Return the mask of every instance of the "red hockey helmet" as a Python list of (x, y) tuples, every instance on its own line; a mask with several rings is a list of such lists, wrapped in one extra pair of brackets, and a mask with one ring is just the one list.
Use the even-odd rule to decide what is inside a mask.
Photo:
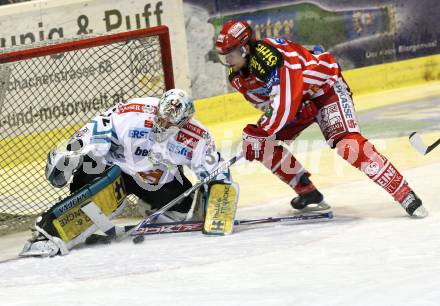
[(225, 23), (222, 28), (215, 43), (216, 48), (219, 54), (225, 54), (229, 53), (235, 49), (243, 46), (249, 42), (252, 38), (252, 29), (248, 23), (244, 21), (230, 20)]

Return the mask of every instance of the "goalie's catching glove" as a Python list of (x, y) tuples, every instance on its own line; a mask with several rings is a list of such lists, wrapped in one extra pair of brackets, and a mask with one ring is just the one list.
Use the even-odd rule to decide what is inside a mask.
[(45, 175), (47, 180), (55, 187), (61, 188), (65, 186), (69, 180), (72, 175), (73, 171), (79, 168), (82, 164), (84, 156), (82, 150), (82, 141), (80, 140), (72, 139), (65, 142), (53, 149), (48, 153), (48, 158), (45, 170)]

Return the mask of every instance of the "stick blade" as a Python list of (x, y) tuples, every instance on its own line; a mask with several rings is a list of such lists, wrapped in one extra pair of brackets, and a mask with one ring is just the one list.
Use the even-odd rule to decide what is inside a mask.
[(409, 137), (409, 140), (411, 144), (420, 154), (425, 155), (427, 152), (428, 148), (423, 142), (420, 135), (416, 132), (412, 132)]

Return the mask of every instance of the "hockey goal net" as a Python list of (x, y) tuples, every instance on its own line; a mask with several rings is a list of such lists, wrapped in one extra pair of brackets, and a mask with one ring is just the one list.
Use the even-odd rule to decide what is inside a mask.
[(49, 185), (44, 176), (44, 168), (48, 151), (71, 135), (91, 118), (119, 102), (132, 97), (151, 96), (159, 96), (166, 90), (174, 87), (169, 34), (166, 25), (152, 28), (107, 35), (81, 38), (68, 41), (50, 41), (43, 45), (35, 45), (0, 51), (0, 235), (27, 227), (33, 219), (60, 199), (68, 195), (68, 188), (57, 189)]

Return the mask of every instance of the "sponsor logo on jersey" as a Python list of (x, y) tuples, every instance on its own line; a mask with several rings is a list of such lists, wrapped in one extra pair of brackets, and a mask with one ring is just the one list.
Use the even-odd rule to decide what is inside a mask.
[(149, 128), (153, 128), (153, 121), (147, 119), (147, 120), (144, 121), (144, 127)]
[(335, 84), (334, 87), (335, 91), (339, 98), (343, 107), (344, 114), (346, 118), (350, 118), (351, 120), (354, 116), (353, 115), (352, 109), (353, 109), (351, 97), (349, 96), (346, 85), (338, 80)]
[(186, 129), (192, 132), (201, 137), (205, 137), (207, 134), (207, 132), (203, 129), (189, 122), (183, 127)]
[(281, 38), (270, 38), (270, 42), (271, 41), (277, 44), (283, 45), (287, 44), (286, 40)]
[(148, 138), (148, 134), (149, 136), (150, 129), (139, 128), (137, 129), (130, 129), (128, 133), (128, 136), (131, 138), (139, 139)]
[(191, 148), (194, 148), (197, 144), (199, 140), (199, 139), (196, 138), (188, 134), (183, 132), (184, 131), (179, 131), (177, 135), (176, 140), (181, 143), (182, 143)]
[(149, 184), (158, 184), (164, 172), (163, 171), (159, 169), (154, 169), (156, 170), (151, 170), (143, 172), (138, 172), (138, 174), (142, 179), (144, 181), (148, 183)]
[(148, 156), (149, 151), (148, 149), (144, 149), (140, 147), (137, 147), (134, 154), (140, 156)]
[(261, 57), (265, 59), (266, 61), (267, 66), (272, 67), (274, 67), (277, 63), (279, 59), (277, 55), (275, 55), (273, 51), (266, 45), (262, 44), (258, 44), (255, 49), (256, 53), (257, 53), (262, 56)]
[(167, 148), (170, 152), (185, 156), (187, 159), (191, 159), (193, 154), (193, 152), (191, 148), (186, 146), (178, 145), (174, 144), (170, 142), (170, 143), (167, 144)]
[(250, 69), (257, 78), (265, 82), (268, 82), (268, 79), (273, 76), (274, 70), (278, 68), (283, 62), (283, 58), (280, 52), (274, 47), (267, 44), (263, 42), (259, 42), (255, 47), (255, 51), (251, 57), (250, 56), (249, 67)]
[(343, 120), (340, 114), (338, 105), (334, 102), (329, 105), (325, 106), (320, 109), (320, 114), (318, 120), (320, 124), (319, 124), (327, 140), (331, 139), (340, 134), (346, 132), (346, 129), (344, 125)]
[(280, 84), (280, 80), (278, 71), (279, 70), (275, 69), (272, 74), (269, 78), (267, 82), (261, 86), (254, 89), (253, 89), (246, 91), (251, 94), (263, 95), (264, 96), (270, 96), (272, 92), (273, 88), (273, 86), (276, 86)]
[(136, 104), (132, 103), (134, 104), (128, 104), (120, 105), (118, 108), (117, 113), (120, 114), (132, 112), (140, 112), (140, 113), (144, 112), (143, 107), (145, 105), (141, 104)]
[(256, 72), (260, 79), (261, 79), (261, 76), (265, 76), (266, 75), (266, 71), (265, 70), (255, 56), (252, 56), (249, 64), (253, 71)]

